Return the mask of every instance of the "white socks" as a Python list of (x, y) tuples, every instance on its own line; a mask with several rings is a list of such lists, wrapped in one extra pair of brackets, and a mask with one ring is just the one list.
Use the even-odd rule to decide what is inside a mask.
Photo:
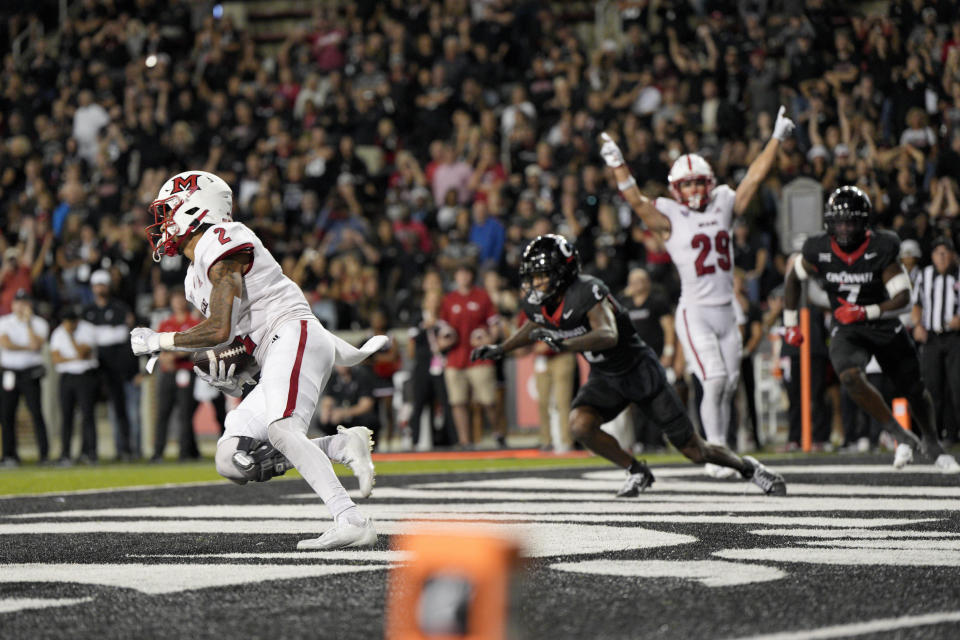
[(724, 378), (717, 377), (702, 380), (703, 396), (700, 408), (700, 418), (705, 434), (707, 443), (725, 445), (726, 441), (726, 433), (729, 422), (729, 406), (725, 392), (726, 382)]
[(343, 454), (344, 448), (348, 440), (345, 435), (339, 433), (331, 436), (325, 436), (310, 440), (318, 448), (331, 460), (335, 462), (342, 463), (343, 459)]
[(307, 427), (297, 416), (291, 416), (271, 423), (267, 430), (269, 441), (276, 448), (291, 462), (321, 499), (335, 518), (348, 509), (356, 507), (336, 475), (329, 458), (320, 446), (315, 445), (306, 435)]

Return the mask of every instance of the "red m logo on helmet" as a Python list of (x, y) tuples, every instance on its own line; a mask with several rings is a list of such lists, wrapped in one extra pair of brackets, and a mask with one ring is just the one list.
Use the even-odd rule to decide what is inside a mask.
[(174, 194), (183, 191), (187, 191), (191, 192), (198, 189), (198, 185), (197, 183), (199, 176), (198, 174), (193, 174), (184, 178), (184, 177), (177, 176), (173, 178), (173, 186), (171, 194)]

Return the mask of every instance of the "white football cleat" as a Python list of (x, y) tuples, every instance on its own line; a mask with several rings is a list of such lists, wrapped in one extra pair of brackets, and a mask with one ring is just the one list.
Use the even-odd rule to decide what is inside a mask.
[(362, 525), (355, 525), (345, 521), (337, 524), (325, 532), (318, 538), (298, 541), (297, 550), (329, 550), (353, 547), (362, 547), (371, 546), (377, 542), (377, 535), (372, 520), (368, 518)]
[(362, 426), (347, 428), (341, 425), (337, 427), (338, 433), (347, 437), (348, 441), (344, 448), (342, 463), (348, 466), (358, 479), (361, 497), (366, 498), (370, 496), (375, 480), (375, 470), (371, 455), (374, 444), (372, 437), (373, 433), (369, 428)]
[(913, 460), (913, 451), (910, 445), (906, 443), (902, 443), (896, 446), (893, 467), (900, 470)]
[(946, 453), (943, 453), (936, 458), (935, 463), (935, 467), (945, 474), (955, 474), (960, 473), (960, 465), (954, 456)]

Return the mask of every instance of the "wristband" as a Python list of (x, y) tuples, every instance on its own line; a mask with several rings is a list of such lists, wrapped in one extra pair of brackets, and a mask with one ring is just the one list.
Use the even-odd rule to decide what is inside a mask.
[(799, 321), (798, 311), (796, 310), (785, 309), (783, 312), (783, 320), (784, 326), (788, 328), (797, 326)]
[(871, 305), (864, 306), (865, 309), (867, 320), (874, 320), (880, 318), (881, 312), (879, 305), (875, 304)]
[(675, 352), (674, 345), (665, 345), (662, 351), (662, 355), (669, 358), (673, 356)]
[(633, 176), (630, 176), (627, 180), (619, 182), (617, 186), (620, 191), (624, 191), (634, 186), (636, 186), (636, 182)]
[(161, 350), (168, 351), (175, 350), (174, 341), (175, 332), (164, 332), (158, 334), (158, 345)]

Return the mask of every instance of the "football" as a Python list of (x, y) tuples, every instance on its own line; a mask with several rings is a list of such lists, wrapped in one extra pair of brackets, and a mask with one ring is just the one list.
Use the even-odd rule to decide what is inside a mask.
[(211, 359), (225, 362), (227, 371), (231, 365), (236, 365), (235, 374), (243, 372), (250, 372), (256, 367), (256, 362), (252, 355), (248, 354), (242, 340), (238, 337), (228, 345), (196, 352), (192, 356), (193, 363), (202, 371), (208, 372)]

